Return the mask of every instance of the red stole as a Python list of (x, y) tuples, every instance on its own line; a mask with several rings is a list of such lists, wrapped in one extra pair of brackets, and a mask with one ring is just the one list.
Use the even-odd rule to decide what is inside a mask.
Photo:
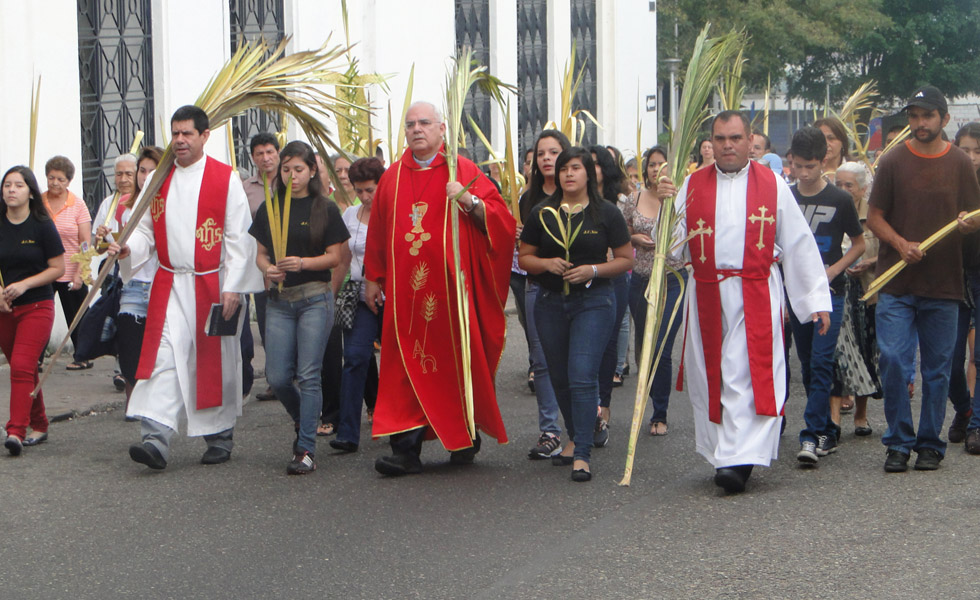
[[(774, 261), (775, 219), (777, 204), (777, 190), (774, 173), (751, 160), (749, 164), (746, 204), (745, 242), (741, 269), (718, 269), (715, 258), (715, 238), (713, 234), (696, 235), (689, 243), (693, 275), (697, 282), (696, 289), (697, 307), (705, 362), (709, 400), (709, 420), (721, 424), (722, 354), (722, 307), (719, 283), (729, 277), (741, 277), (748, 356), (756, 411), (758, 415), (778, 416), (774, 392), (772, 347), (773, 341), (771, 303), (768, 284), (771, 266)], [(687, 231), (692, 232), (700, 228), (715, 230), (717, 169), (701, 169), (690, 176), (688, 187), (690, 200), (686, 210)]]
[[(230, 166), (207, 157), (198, 202), (195, 254), (194, 260), (196, 311), (196, 406), (198, 410), (216, 407), (222, 405), (221, 337), (205, 335), (205, 325), (212, 304), (220, 302), (219, 270), (221, 262), (223, 230), (231, 170)], [(162, 332), (175, 273), (169, 256), (166, 217), (167, 197), (175, 166), (167, 176), (157, 196), (153, 199), (150, 207), (159, 264), (152, 286), (139, 365), (136, 375), (137, 380), (151, 378), (162, 336)]]

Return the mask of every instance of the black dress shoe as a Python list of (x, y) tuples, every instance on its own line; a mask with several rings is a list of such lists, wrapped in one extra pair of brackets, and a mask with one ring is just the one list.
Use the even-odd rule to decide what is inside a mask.
[(375, 470), (383, 475), (395, 477), (404, 475), (421, 473), (422, 469), (420, 458), (408, 455), (393, 455), (378, 458), (375, 463)]
[(156, 447), (149, 443), (143, 443), (130, 446), (129, 451), (129, 455), (133, 461), (143, 464), (152, 469), (157, 470), (162, 470), (167, 466), (167, 462)]
[(886, 460), (884, 464), (884, 470), (887, 472), (905, 472), (908, 468), (909, 455), (894, 449), (888, 449), (886, 455)]
[(468, 465), (473, 463), (476, 455), (480, 451), (481, 445), (481, 439), (478, 432), (472, 446), (472, 447), (450, 452), (450, 463), (454, 465)]
[(329, 441), (329, 446), (334, 449), (339, 450), (344, 453), (352, 453), (357, 452), (358, 448), (358, 444), (354, 443), (355, 442), (343, 441), (338, 439), (334, 439)]
[(587, 482), (591, 480), (592, 476), (591, 472), (584, 469), (578, 469), (572, 471), (571, 477), (572, 481), (577, 482)]
[(733, 467), (717, 468), (714, 480), (714, 484), (722, 488), (728, 493), (740, 493), (745, 491), (745, 484), (747, 477), (743, 476), (741, 471)]
[(231, 456), (231, 451), (215, 446), (213, 446), (208, 448), (202, 456), (201, 460), (201, 464), (210, 465), (220, 464), (229, 461)]

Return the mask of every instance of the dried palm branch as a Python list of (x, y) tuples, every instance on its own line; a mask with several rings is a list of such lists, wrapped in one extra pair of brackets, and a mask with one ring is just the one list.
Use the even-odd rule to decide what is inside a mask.
[(746, 61), (744, 57), (744, 48), (742, 48), (735, 59), (722, 75), (719, 93), (721, 101), (722, 110), (739, 110), (741, 106), (745, 90), (745, 86), (742, 82), (742, 73), (743, 67)]
[[(477, 63), (469, 46), (464, 46), (457, 55), (447, 76), (446, 102), (446, 124), (447, 128), (445, 149), (450, 181), (456, 181), (458, 174), (459, 141), (463, 130), (463, 118), (465, 101), (473, 85), (477, 85), (500, 105), (505, 91), (515, 91), (514, 87), (489, 74), (487, 67)], [(471, 440), (476, 437), (471, 366), (469, 299), (465, 277), (461, 264), (459, 214), (456, 203), (457, 198), (447, 198), (451, 219), (455, 292), (462, 358), (462, 366), (467, 423)]]
[(519, 195), (524, 184), (524, 178), (516, 172), (510, 124), (510, 99), (508, 98), (505, 110), (505, 149), (503, 157), (499, 156), (472, 116), (467, 115), (468, 121), (473, 132), (490, 154), (490, 159), (479, 164), (483, 165), (498, 164), (501, 175), (501, 195), (510, 206), (515, 219), (520, 223)]
[[(295, 120), (321, 155), (327, 156), (327, 147), (340, 152), (339, 144), (323, 124), (331, 118), (341, 118), (351, 110), (351, 104), (325, 91), (329, 85), (342, 85), (342, 76), (334, 70), (344, 56), (345, 47), (328, 47), (329, 39), (319, 49), (284, 55), (290, 37), (286, 37), (272, 50), (265, 40), (242, 44), (225, 65), (216, 73), (195, 103), (207, 113), (212, 128), (221, 127), (231, 118), (253, 108), (287, 115)], [(153, 176), (147, 183), (118, 241), (122, 246), (129, 238), (175, 163), (174, 152), (169, 144)], [(118, 257), (114, 256), (104, 262), (101, 270), (53, 358), (52, 363), (56, 361), (85, 310), (93, 300), (106, 276), (112, 269)], [(52, 369), (48, 368), (32, 394), (36, 394)]]
[[(740, 48), (744, 47), (747, 39), (744, 33), (735, 31), (713, 38), (707, 38), (710, 23), (703, 28), (696, 41), (684, 80), (675, 129), (672, 133), (668, 156), (669, 176), (679, 189), (686, 175), (687, 157), (693, 152), (702, 126), (710, 116), (708, 100), (723, 69), (735, 59)], [(683, 214), (676, 212), (673, 198), (662, 201), (655, 239), (657, 251), (654, 260), (650, 281), (645, 294), (648, 305), (641, 353), (638, 368), (638, 380), (624, 476), (618, 484), (626, 486), (630, 484), (636, 444), (645, 405), (652, 383), (652, 378), (663, 351), (662, 343), (654, 356), (654, 344), (660, 329), (670, 324), (663, 322), (665, 311), (668, 272), (677, 278), (683, 289), (684, 282), (680, 274), (666, 266), (666, 255), (670, 252), (674, 230)], [(678, 313), (679, 300), (670, 313), (670, 320), (675, 319)]]
[(858, 122), (859, 117), (864, 113), (869, 121), (883, 113), (877, 106), (878, 93), (875, 81), (869, 81), (864, 83), (847, 99), (839, 112), (835, 114), (843, 125), (847, 135), (861, 159), (873, 174), (875, 168), (868, 156), (868, 148), (870, 141), (868, 134), (869, 129), (866, 122)]
[(41, 75), (38, 75), (36, 86), (32, 89), (30, 119), (29, 144), (29, 168), (34, 171), (39, 112), (40, 93), (41, 83)]
[[(337, 89), (338, 96), (345, 100), (353, 107), (370, 107), (366, 91), (367, 85), (378, 84), (386, 91), (385, 82), (388, 77), (377, 74), (364, 74), (360, 72), (359, 62), (351, 50), (349, 20), (346, 0), (341, 0), (344, 32), (347, 49), (345, 53), (347, 60), (347, 70), (342, 74), (344, 84)], [(368, 157), (374, 155), (375, 149), (369, 111), (352, 108), (347, 113), (346, 118), (338, 122), (338, 138), (347, 155), (353, 157)], [(340, 188), (339, 182), (335, 181), (335, 187)]]
[[(887, 271), (875, 279), (869, 286), (865, 294), (861, 299), (866, 302), (882, 289), (887, 283), (901, 272), (909, 264), (902, 259), (887, 270)], [(935, 233), (930, 236), (920, 243), (918, 247), (923, 253), (936, 244), (945, 238), (957, 228), (958, 220), (953, 220)], [(980, 217), (980, 210), (975, 210), (964, 216), (964, 219), (974, 219)]]
[(576, 52), (576, 44), (573, 42), (570, 56), (564, 67), (561, 88), (561, 100), (559, 122), (551, 121), (545, 124), (544, 129), (558, 129), (571, 141), (572, 145), (580, 145), (585, 133), (586, 124), (585, 119), (591, 120), (595, 125), (599, 126), (597, 119), (586, 109), (574, 109), (573, 104), (576, 95), (585, 73), (585, 66), (584, 61), (577, 74), (575, 70)]
[(770, 98), (771, 86), (771, 79), (769, 75), (767, 75), (767, 84), (764, 101), (765, 103), (763, 113), (763, 132), (767, 137), (769, 134), (769, 126), (770, 108), (771, 102)]
[(877, 156), (872, 166), (872, 174), (876, 172), (877, 166), (882, 157), (898, 145), (904, 142), (910, 135), (910, 130), (909, 126), (905, 126), (898, 135), (893, 138), (892, 141), (887, 144)]

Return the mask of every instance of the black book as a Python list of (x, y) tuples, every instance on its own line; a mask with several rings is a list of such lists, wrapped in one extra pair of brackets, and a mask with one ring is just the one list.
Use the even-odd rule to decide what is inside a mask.
[(242, 304), (239, 305), (231, 319), (224, 319), (222, 315), (223, 305), (219, 303), (212, 305), (207, 321), (205, 325), (205, 330), (208, 336), (233, 336), (238, 334), (241, 324)]

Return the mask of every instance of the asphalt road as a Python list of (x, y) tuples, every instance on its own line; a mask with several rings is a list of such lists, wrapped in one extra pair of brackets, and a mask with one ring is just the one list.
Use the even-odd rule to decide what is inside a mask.
[(180, 437), (168, 469), (153, 473), (129, 460), (126, 447), (137, 439), (138, 429), (116, 410), (52, 425), (50, 441), (18, 459), (0, 456), (0, 598), (405, 598), (975, 598), (975, 553), (970, 543), (978, 507), (977, 458), (952, 447), (938, 472), (883, 473), (881, 403), (870, 407), (874, 436), (856, 439), (846, 416), (842, 449), (807, 472), (796, 467), (796, 433), (802, 421), (802, 391), (797, 379), (779, 461), (770, 469), (756, 469), (746, 494), (727, 497), (711, 483), (712, 468), (694, 452), (691, 408), (684, 393), (672, 396), (668, 437), (641, 436), (631, 488), (620, 487), (635, 377), (615, 392), (610, 446), (593, 452), (593, 482), (579, 485), (569, 480), (569, 469), (525, 458), (537, 436), (535, 403), (524, 382), (524, 341), (515, 317), (510, 317), (510, 342), (497, 380), (500, 403), (512, 442), (505, 446), (485, 442), (475, 466), (454, 468), (437, 442), (425, 444), (423, 475), (388, 480), (374, 473), (373, 460), (388, 451), (386, 442), (363, 440), (358, 454), (337, 456), (322, 442), (316, 474), (305, 477), (286, 477), (292, 433), (285, 411), (275, 403), (249, 403), (238, 424), (233, 461), (221, 466), (198, 465), (204, 442)]

